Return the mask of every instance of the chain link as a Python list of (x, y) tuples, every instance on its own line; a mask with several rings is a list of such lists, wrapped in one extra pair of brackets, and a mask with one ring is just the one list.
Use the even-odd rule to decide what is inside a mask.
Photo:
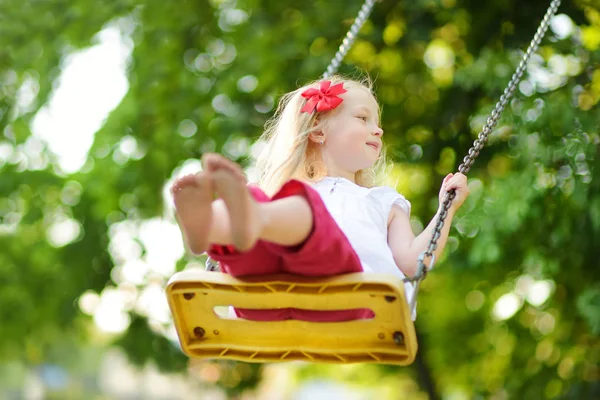
[(323, 79), (325, 79), (336, 73), (347, 53), (354, 43), (361, 28), (365, 21), (369, 18), (376, 0), (366, 0), (359, 12), (354, 22), (347, 33), (337, 52), (327, 68), (325, 73), (323, 75)]
[[(487, 120), (482, 130), (468, 152), (468, 155), (464, 157), (463, 162), (459, 167), (459, 172), (465, 174), (469, 171), (472, 165), (487, 141), (490, 134), (497, 123), (505, 107), (513, 96), (514, 92), (524, 73), (530, 58), (536, 51), (547, 30), (551, 19), (554, 15), (562, 0), (553, 0), (550, 5), (542, 21), (511, 80)], [(426, 257), (432, 258), (429, 269), (433, 268), (434, 258), (433, 260), (434, 252), (437, 247), (437, 242), (441, 234), (446, 217), (456, 194), (454, 190), (447, 193), (442, 204), (441, 211), (437, 219), (433, 234), (426, 251), (423, 252), (419, 258), (417, 272), (413, 277), (404, 279), (406, 282), (415, 282), (415, 293), (417, 293), (419, 284), (425, 277), (427, 273), (427, 269), (424, 262)], [(415, 304), (414, 297), (411, 303), (411, 307)]]

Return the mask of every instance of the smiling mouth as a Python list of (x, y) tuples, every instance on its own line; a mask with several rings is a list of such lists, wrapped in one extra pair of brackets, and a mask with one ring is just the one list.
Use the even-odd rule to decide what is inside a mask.
[(377, 150), (379, 150), (379, 145), (375, 143), (367, 143), (367, 145)]

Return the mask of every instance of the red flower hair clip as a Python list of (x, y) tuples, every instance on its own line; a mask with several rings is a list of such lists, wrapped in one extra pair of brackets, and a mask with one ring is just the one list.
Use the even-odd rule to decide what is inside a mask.
[(320, 112), (334, 109), (344, 101), (338, 95), (348, 92), (343, 87), (343, 83), (341, 83), (331, 86), (331, 80), (320, 81), (319, 89), (314, 88), (310, 88), (301, 93), (302, 97), (308, 99), (301, 111), (302, 112), (310, 113), (314, 111)]

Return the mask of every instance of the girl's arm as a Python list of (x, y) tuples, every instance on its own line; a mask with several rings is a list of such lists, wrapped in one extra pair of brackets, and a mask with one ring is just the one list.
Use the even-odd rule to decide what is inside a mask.
[[(424, 231), (416, 237), (412, 231), (408, 214), (399, 205), (393, 205), (388, 226), (388, 244), (392, 251), (393, 256), (397, 266), (405, 275), (410, 277), (414, 276), (417, 271), (417, 261), (420, 254), (425, 251), (433, 234), (436, 222), (440, 213), (441, 205), (446, 192), (455, 188), (456, 196), (449, 210), (442, 229), (434, 255), (437, 260), (440, 257), (446, 244), (452, 220), (456, 212), (460, 207), (468, 195), (467, 180), (465, 175), (458, 173), (446, 176), (440, 190), (440, 207), (438, 211)], [(427, 258), (424, 263), (428, 266), (431, 259)]]

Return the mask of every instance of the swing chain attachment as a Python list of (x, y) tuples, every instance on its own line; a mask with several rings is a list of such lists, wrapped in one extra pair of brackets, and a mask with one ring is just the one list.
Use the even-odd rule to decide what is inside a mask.
[[(423, 251), (419, 256), (417, 260), (418, 262), (418, 266), (417, 271), (413, 277), (404, 278), (403, 282), (409, 282), (411, 283), (418, 282), (424, 279), (428, 272), (428, 271), (432, 269), (435, 263), (435, 254), (430, 254), (429, 255), (427, 251)], [(424, 261), (426, 257), (432, 258), (430, 262), (429, 267), (426, 266)]]
[[(553, 0), (550, 5), (540, 25), (537, 30), (518, 67), (494, 109), (488, 118), (485, 125), (465, 157), (462, 164), (459, 167), (459, 172), (466, 175), (483, 148), (488, 139), (488, 137), (496, 125), (505, 107), (514, 95), (514, 92), (522, 77), (526, 69), (529, 59), (537, 50), (541, 41), (545, 35), (551, 19), (554, 15), (562, 0)], [(432, 257), (437, 247), (437, 242), (440, 237), (443, 226), (452, 202), (456, 196), (456, 191), (453, 189), (446, 193), (434, 230), (426, 251), (424, 253), (428, 256)], [(416, 275), (408, 281), (416, 282), (415, 289), (419, 288), (417, 284), (425, 278), (426, 272), (423, 261), (420, 256), (418, 263), (418, 270)]]
[(216, 261), (209, 257), (208, 257), (205, 263), (205, 270), (208, 271), (214, 272), (218, 272), (220, 271), (219, 262)]
[[(428, 271), (434, 267), (435, 261), (435, 253), (428, 254), (427, 251), (423, 251), (418, 258), (418, 267), (417, 271), (413, 277), (408, 278), (404, 278), (403, 282), (408, 282), (413, 283), (414, 289), (412, 296), (409, 303), (409, 307), (411, 312), (411, 316), (415, 317), (416, 313), (416, 300), (418, 295), (419, 287), (421, 282), (425, 277)], [(428, 267), (424, 263), (426, 257), (430, 257), (431, 259)]]
[(379, 0), (366, 0), (359, 12), (357, 17), (352, 25), (334, 57), (331, 61), (324, 74), (322, 79), (326, 79), (338, 71), (338, 69), (350, 48), (351, 48), (363, 24), (369, 17), (376, 1), (381, 1)]

